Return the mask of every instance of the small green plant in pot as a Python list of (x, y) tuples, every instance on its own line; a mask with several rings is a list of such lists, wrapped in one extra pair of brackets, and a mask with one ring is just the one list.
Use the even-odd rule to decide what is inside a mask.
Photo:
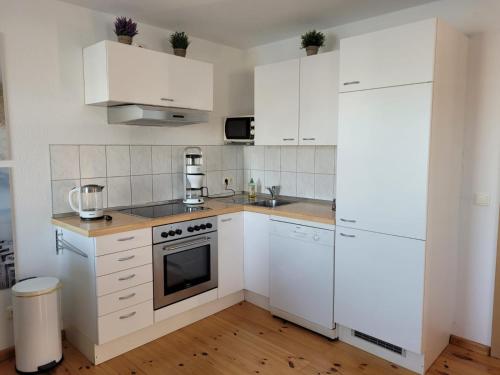
[(325, 35), (321, 32), (314, 30), (312, 30), (307, 32), (301, 36), (302, 42), (302, 48), (306, 49), (307, 56), (314, 55), (318, 53), (319, 48), (323, 46), (325, 41)]
[(177, 32), (177, 31), (170, 35), (170, 42), (174, 51), (174, 54), (177, 56), (185, 57), (187, 48), (189, 46), (190, 42), (188, 36), (185, 32)]
[(115, 26), (115, 33), (120, 43), (128, 44), (132, 44), (133, 37), (138, 34), (137, 27), (137, 23), (133, 22), (132, 18), (121, 17), (117, 17), (114, 24)]

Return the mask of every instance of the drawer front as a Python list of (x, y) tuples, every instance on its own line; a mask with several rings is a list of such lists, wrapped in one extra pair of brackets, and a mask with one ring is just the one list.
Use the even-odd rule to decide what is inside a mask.
[(103, 236), (96, 237), (96, 256), (98, 256), (141, 247), (147, 246), (152, 244), (152, 232), (150, 228), (142, 229)]
[(152, 245), (130, 250), (129, 250), (98, 257), (96, 257), (96, 275), (101, 276), (109, 274), (131, 268), (141, 266), (147, 264), (152, 263)]
[(150, 300), (145, 302), (104, 316), (98, 318), (98, 340), (100, 345), (133, 332), (144, 328), (153, 324), (153, 301)]
[(151, 282), (144, 284), (117, 292), (103, 296), (98, 298), (98, 316), (102, 316), (116, 311), (148, 301), (153, 299), (153, 287)]
[(152, 270), (152, 263), (138, 267), (129, 269), (108, 275), (97, 277), (97, 293), (98, 297), (108, 294), (149, 282), (152, 282), (153, 271)]

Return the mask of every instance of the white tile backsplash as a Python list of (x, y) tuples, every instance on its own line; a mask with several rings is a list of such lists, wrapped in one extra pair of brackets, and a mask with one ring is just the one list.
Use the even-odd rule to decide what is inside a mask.
[(104, 145), (80, 145), (80, 168), (81, 178), (102, 178), (107, 176), (106, 167), (106, 150)]
[(130, 147), (127, 145), (107, 145), (106, 148), (107, 170), (107, 177), (128, 176), (131, 174), (130, 165)]
[(315, 147), (311, 146), (301, 146), (297, 148), (297, 172), (314, 173), (315, 153)]
[[(56, 181), (52, 181), (52, 209), (55, 214), (71, 212), (73, 211), (70, 206), (68, 196), (70, 191), (75, 187), (80, 186), (80, 180), (58, 180)], [(76, 198), (74, 204), (76, 204)]]
[(129, 175), (125, 177), (107, 177), (108, 201), (108, 207), (130, 206), (131, 202), (131, 179)]
[(172, 172), (172, 146), (152, 146), (152, 170), (153, 174), (163, 174)]
[(153, 175), (153, 201), (158, 202), (172, 200), (173, 195), (172, 190), (172, 174), (159, 174), (157, 175)]
[(314, 172), (320, 174), (335, 174), (335, 149), (332, 147), (324, 146), (316, 147), (315, 154), (315, 162), (314, 164), (315, 168)]
[(130, 147), (130, 151), (131, 175), (147, 175), (152, 173), (152, 146), (132, 145)]
[(51, 172), (52, 180), (79, 179), (80, 174), (79, 147), (78, 145), (50, 145), (50, 154)]
[(151, 203), (153, 200), (153, 180), (152, 175), (141, 175), (139, 176), (131, 176), (131, 186), (132, 204), (135, 205)]
[(267, 146), (269, 147), (265, 147), (265, 168), (263, 168), (267, 171), (280, 171), (281, 165), (280, 158), (281, 160), (281, 148), (278, 146)]
[[(109, 208), (184, 198), (183, 163), (184, 145), (130, 145), (50, 145), (53, 200), (53, 213), (64, 213), (70, 211), (66, 196), (70, 186), (96, 183), (106, 185), (104, 203)], [(208, 186), (210, 195), (225, 193), (224, 177), (232, 180), (228, 187), (237, 191), (247, 190), (249, 181), (253, 176), (258, 192), (267, 194), (266, 186), (277, 185), (281, 186), (280, 195), (331, 200), (335, 195), (335, 148), (327, 146), (245, 146), (225, 145), (223, 146), (201, 146), (204, 157), (205, 186)]]
[(297, 173), (297, 196), (307, 198), (314, 199), (315, 189), (315, 175), (311, 173)]
[(293, 146), (285, 146), (281, 147), (281, 171), (284, 172), (295, 172), (297, 169), (297, 147)]

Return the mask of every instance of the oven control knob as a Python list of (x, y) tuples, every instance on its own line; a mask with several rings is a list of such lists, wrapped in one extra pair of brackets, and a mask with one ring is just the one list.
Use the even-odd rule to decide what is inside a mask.
[(199, 231), (200, 230), (200, 226), (196, 225), (195, 225), (194, 229), (195, 231)]
[(181, 235), (182, 234), (182, 230), (180, 229), (178, 229), (174, 232), (178, 235)]
[(211, 223), (207, 223), (206, 226), (206, 228), (210, 229), (211, 227), (212, 229), (212, 224)]
[(189, 232), (193, 232), (194, 230), (194, 228), (190, 226), (190, 227), (187, 228), (188, 233)]
[(201, 224), (200, 227), (203, 231), (204, 230), (206, 229), (206, 225), (205, 224)]
[(174, 232), (176, 231), (170, 230), (168, 233), (169, 236), (175, 236), (176, 233)]
[(166, 238), (168, 237), (168, 233), (166, 232), (162, 232), (161, 235), (161, 237)]

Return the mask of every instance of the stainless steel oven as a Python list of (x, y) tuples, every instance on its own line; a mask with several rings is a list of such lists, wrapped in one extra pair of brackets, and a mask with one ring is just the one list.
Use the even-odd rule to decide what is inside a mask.
[(153, 228), (153, 237), (154, 309), (158, 309), (218, 287), (217, 221), (216, 216), (206, 218), (165, 225)]

